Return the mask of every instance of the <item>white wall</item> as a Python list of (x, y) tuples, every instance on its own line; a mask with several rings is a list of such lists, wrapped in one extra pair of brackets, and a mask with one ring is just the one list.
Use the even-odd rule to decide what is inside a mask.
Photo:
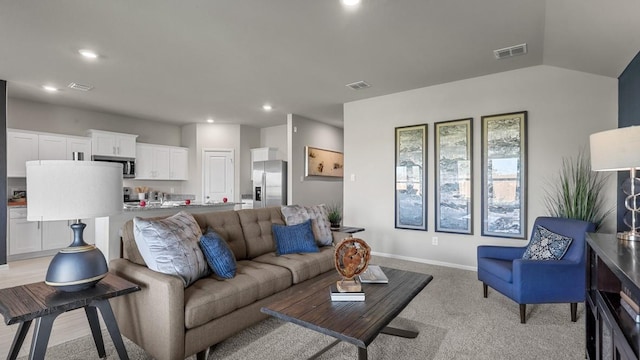
[(254, 148), (261, 147), (260, 140), (261, 129), (250, 126), (241, 126), (241, 148), (241, 153), (239, 158), (237, 158), (237, 165), (240, 169), (240, 189), (239, 193), (240, 195), (244, 194), (251, 195), (253, 185), (251, 179), (252, 164), (251, 163), (251, 149)]
[(260, 147), (266, 147), (277, 148), (276, 159), (281, 160), (288, 160), (288, 141), (287, 124), (282, 125), (267, 127), (260, 129)]
[(11, 128), (36, 131), (82, 136), (86, 136), (87, 130), (92, 129), (104, 130), (138, 135), (137, 142), (176, 146), (181, 146), (181, 130), (179, 126), (155, 121), (64, 106), (55, 105), (14, 98), (8, 98), (7, 127)]
[[(483, 244), (525, 246), (527, 241), (481, 236), (481, 122), (480, 116), (524, 110), (528, 111), (528, 235), (536, 217), (547, 214), (542, 200), (546, 186), (558, 173), (563, 157), (575, 156), (581, 148), (588, 150), (588, 136), (592, 133), (617, 127), (617, 79), (594, 75), (547, 66), (537, 66), (348, 103), (344, 107), (345, 160), (344, 207), (344, 224), (367, 228), (361, 236), (371, 245), (374, 252), (383, 253), (435, 263), (442, 263), (469, 268), (476, 267), (476, 246)], [(473, 197), (474, 235), (460, 235), (434, 232), (433, 122), (473, 117), (474, 193)], [(428, 123), (428, 232), (394, 229), (394, 127)], [(611, 177), (606, 196), (610, 203), (615, 205), (616, 191), (615, 180)], [(610, 216), (604, 227), (604, 232), (615, 232), (615, 218)], [(439, 246), (431, 245), (432, 236), (439, 237)], [(349, 181), (352, 173), (356, 181)]]
[(309, 146), (343, 152), (343, 130), (339, 128), (294, 114), (289, 114), (287, 122), (288, 135), (289, 139), (288, 158), (288, 203), (304, 205), (327, 204), (342, 204), (343, 198), (343, 181), (339, 179), (310, 179), (304, 178), (305, 164), (305, 146)]

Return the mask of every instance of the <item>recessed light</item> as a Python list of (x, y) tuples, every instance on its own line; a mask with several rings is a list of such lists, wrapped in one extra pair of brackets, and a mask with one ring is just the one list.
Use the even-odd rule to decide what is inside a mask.
[(361, 0), (341, 0), (341, 3), (345, 6), (350, 6), (350, 7), (359, 5), (361, 2)]
[(59, 89), (53, 86), (49, 85), (43, 85), (42, 88), (46, 91), (51, 92), (55, 92), (59, 91)]
[(96, 59), (100, 56), (97, 53), (91, 50), (85, 49), (81, 49), (78, 51), (84, 58), (91, 59)]
[(210, 118), (206, 120), (208, 124), (209, 123), (214, 123), (214, 119)]
[(262, 106), (263, 110), (268, 111), (270, 111), (274, 108), (271, 105), (267, 104), (266, 104)]

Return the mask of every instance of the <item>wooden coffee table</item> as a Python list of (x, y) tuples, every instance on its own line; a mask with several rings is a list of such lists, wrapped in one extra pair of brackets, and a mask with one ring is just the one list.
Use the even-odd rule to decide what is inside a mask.
[(389, 279), (389, 284), (362, 284), (367, 299), (363, 302), (331, 302), (329, 287), (339, 279), (337, 272), (331, 271), (305, 282), (294, 290), (293, 289), (282, 299), (262, 308), (262, 312), (283, 320), (302, 326), (339, 339), (323, 349), (310, 359), (314, 359), (341, 341), (347, 342), (357, 346), (359, 360), (367, 359), (367, 347), (380, 333), (411, 338), (418, 336), (418, 332), (389, 327), (388, 325), (433, 278), (429, 275), (383, 267), (383, 270)]

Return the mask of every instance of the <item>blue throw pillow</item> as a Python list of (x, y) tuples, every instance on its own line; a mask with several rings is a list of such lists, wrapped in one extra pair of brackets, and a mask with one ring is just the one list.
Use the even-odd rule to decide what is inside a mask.
[(572, 241), (572, 238), (555, 233), (541, 226), (537, 225), (535, 229), (534, 234), (528, 246), (523, 255), (522, 259), (539, 260), (560, 260), (564, 255), (568, 249)]
[(283, 225), (273, 224), (272, 228), (276, 244), (276, 255), (280, 255), (296, 253), (305, 253), (318, 252), (319, 250), (316, 244), (311, 225), (311, 220), (308, 220), (300, 224), (288, 226)]
[(225, 279), (230, 279), (235, 276), (237, 268), (235, 257), (233, 253), (228, 246), (225, 240), (218, 234), (216, 232), (209, 228), (206, 233), (202, 235), (199, 243), (203, 253), (209, 266), (216, 275)]

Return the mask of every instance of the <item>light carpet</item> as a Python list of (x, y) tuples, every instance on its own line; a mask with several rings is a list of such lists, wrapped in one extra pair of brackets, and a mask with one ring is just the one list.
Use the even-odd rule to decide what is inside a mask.
[[(418, 359), (433, 360), (456, 359), (533, 359), (584, 359), (585, 329), (583, 304), (578, 306), (578, 322), (571, 323), (569, 304), (527, 305), (527, 324), (520, 324), (518, 304), (490, 289), (488, 299), (482, 298), (482, 285), (477, 279), (475, 272), (381, 257), (375, 257), (371, 263), (433, 275), (434, 279), (407, 307), (390, 325), (420, 331), (417, 339), (406, 339), (385, 335), (378, 336), (368, 349), (369, 359)], [(238, 360), (243, 359), (306, 359), (332, 342), (332, 338), (298, 326), (270, 318), (217, 345), (209, 354), (208, 359)], [(90, 336), (55, 346), (47, 350), (47, 359), (98, 359), (97, 352)], [(350, 360), (357, 358), (357, 349), (352, 344), (340, 343), (319, 358), (326, 359)], [(147, 360), (152, 358), (128, 339), (123, 339), (131, 360)], [(107, 359), (119, 359), (109, 337), (106, 332), (104, 336), (107, 349)]]

